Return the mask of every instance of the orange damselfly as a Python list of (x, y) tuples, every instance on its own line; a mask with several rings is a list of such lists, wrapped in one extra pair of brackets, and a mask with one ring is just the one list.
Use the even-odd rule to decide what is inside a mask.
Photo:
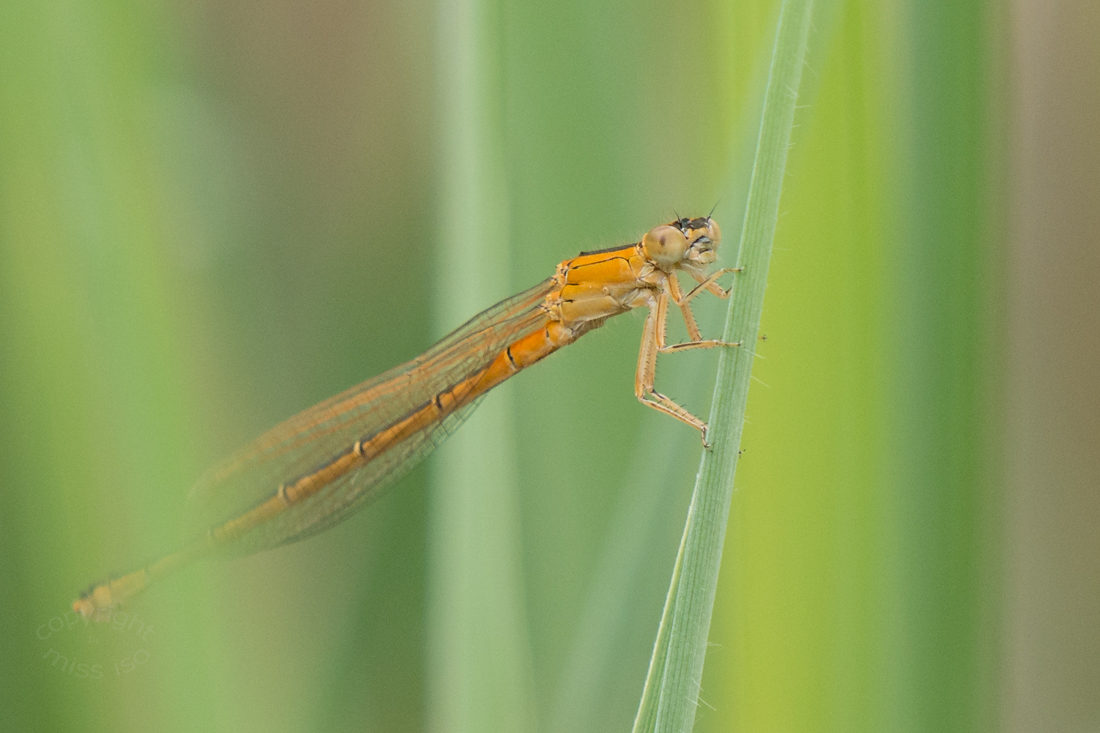
[[(609, 318), (643, 306), (650, 309), (643, 330), (634, 390), (640, 401), (699, 430), (706, 445), (707, 424), (654, 388), (657, 353), (736, 345), (702, 337), (689, 304), (703, 290), (725, 299), (730, 295), (716, 281), (733, 267), (710, 272), (720, 240), (719, 226), (710, 218), (683, 218), (652, 229), (638, 243), (582, 254), (559, 264), (553, 277), (480, 313), (417, 358), (350, 389), (278, 425), (206, 473), (190, 492), (184, 532), (188, 540), (179, 550), (143, 568), (91, 587), (72, 606), (85, 617), (124, 603), (157, 579), (216, 549), (244, 555), (304, 539), (338, 523), (372, 499), (443, 441), (469, 414), (490, 389), (603, 324)], [(666, 321), (670, 303), (680, 308), (690, 341), (666, 345)], [(699, 284), (685, 295), (674, 272), (684, 271)]]

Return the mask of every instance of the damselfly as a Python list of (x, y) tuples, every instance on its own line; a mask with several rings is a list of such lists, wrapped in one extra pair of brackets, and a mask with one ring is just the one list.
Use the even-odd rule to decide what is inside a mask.
[[(707, 272), (715, 260), (721, 232), (712, 218), (682, 218), (653, 229), (635, 244), (582, 254), (559, 264), (553, 277), (482, 312), (421, 355), (281, 423), (209, 471), (194, 487), (189, 498), (183, 548), (141, 569), (91, 587), (72, 606), (86, 617), (124, 603), (158, 579), (199, 557), (217, 550), (246, 554), (297, 541), (333, 526), (373, 499), (432, 450), (463, 421), (491, 388), (603, 324), (607, 319), (643, 306), (650, 309), (644, 326), (635, 381), (635, 395), (645, 404), (698, 429), (706, 446), (707, 424), (654, 388), (657, 354), (740, 344), (702, 338), (689, 302), (703, 290), (724, 299), (730, 295), (716, 280), (736, 267)], [(681, 309), (690, 341), (666, 345), (666, 322), (670, 303)], [(675, 272), (685, 272), (698, 284), (685, 295)]]

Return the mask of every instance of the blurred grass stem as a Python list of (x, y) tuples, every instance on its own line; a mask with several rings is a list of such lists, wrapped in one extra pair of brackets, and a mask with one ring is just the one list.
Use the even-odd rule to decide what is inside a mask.
[[(441, 448), (434, 463), (430, 537), (432, 542), (429, 587), (429, 729), (449, 733), (529, 730), (533, 721), (531, 667), (520, 562), (519, 517), (511, 387), (499, 388), (460, 432)], [(443, 174), (437, 272), (437, 331), (440, 336), (459, 324), (459, 315), (473, 313), (509, 295), (508, 214), (500, 92), (500, 14), (492, 0), (446, 0), (439, 5), (439, 89)]]

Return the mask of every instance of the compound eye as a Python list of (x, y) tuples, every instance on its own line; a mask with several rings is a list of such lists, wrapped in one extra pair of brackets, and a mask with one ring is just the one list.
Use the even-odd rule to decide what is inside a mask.
[(681, 262), (689, 246), (687, 238), (681, 230), (671, 225), (662, 225), (647, 232), (643, 238), (642, 245), (647, 258), (664, 267), (671, 266)]

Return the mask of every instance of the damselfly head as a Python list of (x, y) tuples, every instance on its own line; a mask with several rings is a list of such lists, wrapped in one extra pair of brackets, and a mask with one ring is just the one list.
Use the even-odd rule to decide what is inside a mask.
[(716, 261), (716, 250), (721, 238), (720, 230), (716, 222), (709, 217), (692, 219), (681, 218), (669, 224), (660, 226), (651, 230), (643, 237), (642, 244), (646, 257), (666, 271), (678, 267), (693, 270), (704, 268)]

